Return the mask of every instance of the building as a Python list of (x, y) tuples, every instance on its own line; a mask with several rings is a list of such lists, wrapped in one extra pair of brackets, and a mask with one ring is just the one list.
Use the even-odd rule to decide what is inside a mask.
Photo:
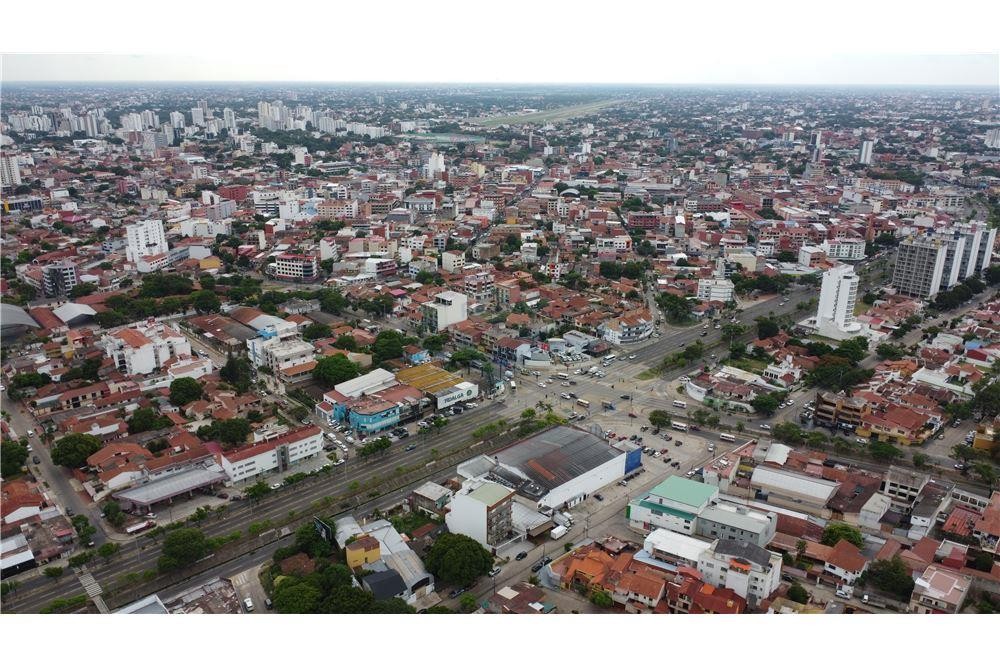
[(746, 600), (750, 608), (755, 608), (777, 590), (780, 584), (782, 558), (780, 554), (768, 550), (748, 541), (725, 539), (719, 539), (701, 554), (697, 566), (705, 581), (713, 585), (727, 588)]
[(734, 285), (731, 280), (725, 278), (721, 279), (716, 278), (712, 279), (703, 278), (698, 281), (698, 285), (697, 298), (703, 301), (711, 301), (728, 302), (733, 301)]
[(465, 257), (464, 252), (448, 251), (441, 254), (442, 262), (442, 269), (448, 273), (461, 273), (465, 266)]
[(456, 493), (449, 505), (449, 511), (445, 518), (447, 526), (452, 533), (465, 535), (479, 542), (484, 548), (492, 550), (504, 544), (514, 537), (513, 530), (512, 505), (515, 490), (497, 483), (479, 480), (473, 480), (462, 486), (462, 490)]
[(718, 498), (719, 491), (716, 487), (679, 476), (671, 476), (642, 496), (629, 502), (626, 515), (631, 529), (644, 533), (648, 533), (658, 528), (663, 528), (688, 535), (694, 535), (698, 516), (709, 504)]
[(409, 500), (410, 509), (414, 512), (420, 511), (433, 517), (441, 518), (445, 515), (447, 506), (454, 496), (453, 491), (432, 481), (427, 481), (410, 493)]
[(421, 304), (424, 329), (434, 332), (439, 332), (454, 324), (467, 320), (468, 299), (466, 295), (451, 291), (445, 291), (434, 295), (432, 302)]
[(704, 552), (711, 547), (712, 542), (699, 538), (662, 528), (657, 528), (646, 536), (643, 543), (644, 550), (654, 559), (671, 566), (696, 568)]
[(282, 253), (277, 255), (271, 271), (274, 278), (281, 280), (289, 280), (297, 282), (314, 282), (319, 276), (317, 256), (288, 253)]
[(824, 508), (839, 488), (840, 483), (793, 471), (765, 466), (757, 466), (752, 473), (751, 488), (761, 498), (772, 504), (822, 516), (828, 516), (830, 512)]
[(972, 582), (972, 578), (954, 571), (946, 569), (936, 564), (930, 564), (916, 580), (909, 604), (909, 612), (919, 614), (934, 614), (959, 613), (969, 593)]
[(45, 265), (43, 269), (43, 293), (47, 297), (67, 296), (78, 281), (77, 266), (68, 260)]
[(217, 452), (217, 457), (228, 478), (228, 485), (240, 484), (267, 474), (285, 471), (291, 466), (305, 459), (318, 456), (323, 452), (323, 433), (317, 426), (307, 426), (237, 449)]
[(864, 239), (858, 238), (838, 238), (824, 240), (819, 247), (826, 254), (827, 258), (832, 259), (846, 261), (859, 261), (865, 258), (865, 243)]
[(831, 579), (838, 584), (853, 585), (858, 578), (864, 573), (868, 565), (868, 561), (857, 546), (842, 538), (829, 552), (825, 559), (823, 574), (827, 579)]
[(861, 144), (858, 156), (858, 162), (864, 165), (868, 165), (872, 164), (873, 156), (873, 151), (875, 142), (872, 140), (864, 140)]
[(959, 263), (960, 265), (958, 279), (963, 280), (986, 270), (990, 265), (998, 229), (990, 227), (982, 221), (970, 221), (954, 224), (952, 228), (954, 235), (964, 238), (963, 252)]
[(815, 401), (815, 411), (813, 419), (814, 423), (834, 428), (849, 429), (855, 429), (861, 425), (863, 417), (868, 412), (868, 407), (865, 401), (861, 399), (828, 392), (818, 392)]
[(164, 231), (163, 222), (159, 220), (147, 220), (126, 226), (126, 257), (128, 261), (137, 262), (140, 258), (159, 255), (166, 255), (169, 250)]
[(949, 248), (949, 244), (939, 238), (919, 236), (907, 238), (898, 245), (897, 256), (891, 285), (901, 294), (922, 299), (931, 299), (940, 291), (944, 277), (944, 270)]
[(432, 400), (435, 409), (441, 410), (461, 402), (474, 400), (479, 394), (479, 388), (478, 384), (466, 381), (460, 376), (431, 363), (425, 363), (397, 371), (396, 379), (400, 382), (413, 387), (423, 392)]
[(648, 310), (641, 310), (624, 314), (620, 317), (602, 322), (598, 327), (598, 332), (602, 338), (612, 344), (617, 345), (635, 343), (650, 337), (654, 330), (654, 321)]
[(6, 188), (10, 188), (18, 186), (22, 184), (18, 158), (16, 155), (11, 155), (7, 154), (0, 156), (0, 186)]
[(129, 328), (119, 329), (103, 336), (101, 343), (106, 355), (114, 361), (117, 368), (126, 375), (146, 375), (165, 368), (166, 361), (183, 356), (191, 357), (191, 346), (185, 337), (170, 327), (152, 320), (145, 325)]
[(986, 132), (985, 139), (985, 144), (987, 148), (995, 149), (1000, 148), (1000, 128), (991, 128)]
[[(368, 587), (377, 598), (398, 597), (411, 605), (422, 606), (424, 597), (429, 599), (431, 604), (440, 600), (436, 596), (430, 597), (434, 592), (434, 577), (427, 571), (419, 557), (410, 547), (408, 542), (386, 519), (367, 522), (363, 528), (352, 515), (337, 519), (335, 540), (345, 552), (357, 541), (363, 541), (362, 561), (359, 565), (363, 570), (374, 573), (394, 572), (402, 581), (402, 587), (391, 581), (396, 579), (392, 575), (377, 577), (372, 581), (365, 577), (362, 581), (362, 587), (367, 583)], [(375, 554), (375, 544), (366, 538), (371, 538), (377, 542), (377, 559), (372, 558)], [(356, 549), (353, 553), (355, 558), (359, 555)]]
[(816, 324), (819, 334), (839, 341), (862, 334), (862, 325), (855, 320), (854, 312), (860, 280), (850, 265), (832, 267), (824, 273), (816, 318)]
[(711, 502), (698, 513), (695, 525), (695, 534), (710, 539), (721, 539), (752, 543), (763, 548), (772, 541), (777, 529), (778, 515), (774, 512), (765, 512), (725, 501)]

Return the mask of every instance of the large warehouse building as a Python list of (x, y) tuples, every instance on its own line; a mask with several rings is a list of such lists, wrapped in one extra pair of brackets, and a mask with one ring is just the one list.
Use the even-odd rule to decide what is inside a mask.
[(556, 426), (517, 442), (491, 456), (479, 456), (458, 466), (458, 474), (466, 480), (486, 476), (491, 480), (512, 488), (521, 501), (542, 511), (572, 507), (593, 493), (622, 479), (626, 475), (641, 466), (641, 448), (626, 442), (611, 444), (605, 439), (593, 433), (569, 426)]

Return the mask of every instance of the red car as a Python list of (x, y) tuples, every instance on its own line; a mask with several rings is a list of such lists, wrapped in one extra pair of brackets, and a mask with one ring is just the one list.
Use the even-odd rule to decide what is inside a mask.
[(637, 418), (637, 416), (635, 413), (631, 412), (629, 412), (628, 415), (631, 418)]

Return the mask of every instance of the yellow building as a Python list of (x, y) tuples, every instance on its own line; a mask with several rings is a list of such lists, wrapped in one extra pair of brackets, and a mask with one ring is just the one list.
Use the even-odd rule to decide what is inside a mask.
[(1000, 430), (1000, 418), (996, 418), (992, 424), (988, 423), (980, 423), (977, 427), (972, 445), (975, 449), (990, 451), (996, 446), (996, 435), (999, 428)]
[(347, 564), (352, 570), (377, 561), (381, 558), (379, 541), (375, 538), (369, 535), (361, 535), (357, 539), (346, 546), (344, 550)]

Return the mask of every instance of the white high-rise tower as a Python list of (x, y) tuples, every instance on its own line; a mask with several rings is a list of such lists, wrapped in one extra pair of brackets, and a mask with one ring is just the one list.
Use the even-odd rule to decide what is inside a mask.
[(151, 256), (168, 252), (168, 245), (166, 240), (162, 220), (147, 220), (126, 226), (127, 245), (126, 252), (126, 257), (128, 261), (134, 262), (141, 257)]
[(819, 334), (838, 340), (860, 335), (862, 330), (861, 324), (855, 321), (854, 311), (859, 283), (859, 279), (851, 265), (842, 265), (831, 268), (824, 273), (816, 319)]

